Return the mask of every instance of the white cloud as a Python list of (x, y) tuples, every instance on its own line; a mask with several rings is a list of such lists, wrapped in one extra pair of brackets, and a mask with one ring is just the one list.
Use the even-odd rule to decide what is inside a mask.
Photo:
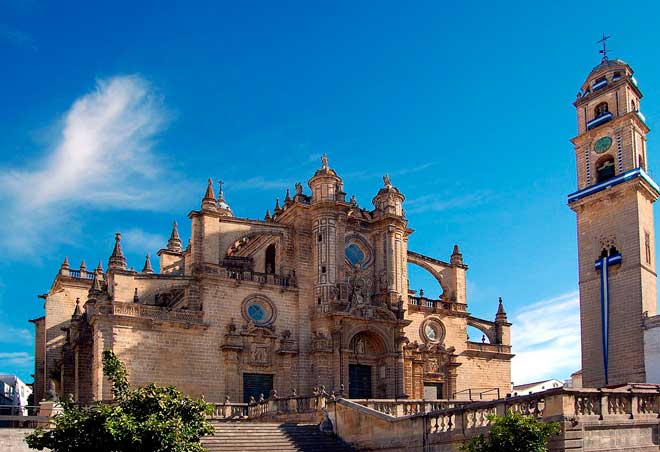
[(33, 345), (33, 335), (28, 329), (24, 328), (16, 328), (6, 324), (0, 323), (0, 344), (10, 344)]
[(98, 81), (94, 90), (76, 100), (58, 125), (58, 136), (32, 167), (22, 168), (0, 168), (0, 207), (5, 211), (7, 220), (0, 227), (0, 248), (13, 254), (33, 254), (54, 240), (64, 241), (66, 236), (78, 233), (76, 218), (80, 209), (100, 209), (161, 210), (166, 202), (172, 204), (183, 192), (164, 164), (152, 150), (156, 136), (166, 126), (167, 114), (162, 101), (149, 84), (138, 75), (116, 77)]
[(26, 367), (30, 368), (34, 365), (34, 360), (33, 356), (26, 352), (0, 352), (0, 367), (10, 366), (21, 367)]
[(430, 212), (438, 212), (445, 211), (449, 209), (471, 206), (484, 201), (489, 196), (489, 192), (476, 192), (456, 197), (439, 194), (431, 194), (404, 201), (404, 208), (407, 214), (412, 214)]
[(569, 377), (571, 373), (580, 369), (580, 332), (579, 295), (576, 291), (561, 295), (552, 299), (542, 301), (524, 308), (513, 316), (512, 339), (514, 356), (512, 364), (512, 377), (515, 384), (522, 384), (540, 380), (555, 378), (562, 379)]
[(138, 228), (133, 228), (122, 232), (122, 247), (128, 250), (133, 250), (137, 252), (148, 252), (152, 258), (152, 263), (156, 252), (167, 245), (167, 240), (165, 237), (158, 234), (150, 233)]

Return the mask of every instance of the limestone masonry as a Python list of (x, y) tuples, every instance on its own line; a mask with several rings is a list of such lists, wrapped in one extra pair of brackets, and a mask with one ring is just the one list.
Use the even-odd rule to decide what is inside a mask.
[[(221, 185), (217, 198), (210, 180), (199, 210), (190, 211), (190, 241), (184, 248), (175, 222), (168, 245), (159, 251), (160, 273), (154, 272), (148, 255), (142, 271), (128, 270), (118, 234), (107, 267), (72, 269), (65, 259), (45, 299), (45, 316), (34, 320), (36, 332), (35, 400), (54, 394), (86, 401), (111, 398), (110, 386), (102, 375), (101, 352), (112, 349), (127, 365), (132, 385), (155, 383), (173, 385), (188, 393), (212, 401), (247, 401), (269, 396), (272, 389), (283, 395), (312, 393), (312, 388), (323, 384), (328, 390), (344, 388), (350, 398), (455, 398), (470, 391), (491, 398), (510, 393), (511, 365), (510, 326), (501, 299), (494, 320), (479, 319), (469, 315), (466, 294), (466, 265), (457, 245), (446, 262), (407, 250), (411, 232), (403, 210), (404, 196), (387, 177), (373, 200), (374, 209), (360, 208), (354, 197), (347, 201), (342, 180), (323, 156), (322, 165), (307, 183), (312, 194), (306, 194), (301, 184), (260, 221), (237, 218), (225, 200)], [(431, 273), (441, 285), (444, 293), (436, 300), (408, 290), (407, 263), (419, 265)], [(485, 335), (476, 342), (468, 340), (467, 326), (477, 327)]]

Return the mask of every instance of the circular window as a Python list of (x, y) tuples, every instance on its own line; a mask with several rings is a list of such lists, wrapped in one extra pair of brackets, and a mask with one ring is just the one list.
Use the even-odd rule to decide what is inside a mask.
[(272, 323), (274, 315), (274, 311), (271, 302), (266, 298), (262, 296), (252, 297), (243, 302), (243, 314), (246, 319), (255, 323), (255, 324), (262, 325)]
[(422, 324), (420, 328), (420, 334), (425, 342), (435, 343), (439, 343), (443, 341), (445, 336), (445, 330), (444, 326), (441, 321), (435, 318), (427, 318)]
[(345, 261), (354, 268), (363, 269), (369, 266), (373, 260), (373, 254), (367, 241), (362, 236), (355, 234), (346, 237), (345, 242)]

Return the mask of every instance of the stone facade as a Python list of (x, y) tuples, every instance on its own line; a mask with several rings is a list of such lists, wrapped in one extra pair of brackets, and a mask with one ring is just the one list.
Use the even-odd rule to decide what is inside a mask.
[[(578, 191), (569, 196), (569, 206), (577, 213), (583, 385), (589, 387), (647, 382), (648, 351), (660, 349), (644, 342), (657, 337), (647, 332), (655, 323), (650, 320), (657, 312), (656, 270), (653, 209), (652, 204), (659, 197), (658, 187), (647, 173), (646, 133), (650, 132), (639, 109), (642, 95), (629, 65), (620, 60), (610, 60), (606, 57), (591, 72), (582, 86), (575, 103), (579, 135), (572, 140), (576, 154)], [(656, 354), (652, 360), (660, 360), (660, 354)]]
[[(37, 331), (35, 385), (37, 401), (45, 397), (49, 388), (82, 401), (110, 398), (110, 386), (102, 375), (101, 352), (112, 349), (127, 365), (132, 384), (173, 384), (190, 394), (217, 401), (226, 399), (241, 401), (274, 390), (282, 394), (311, 393), (313, 387), (344, 388), (352, 398), (386, 398), (403, 397), (452, 398), (468, 390), (510, 392), (510, 327), (501, 300), (494, 321), (475, 318), (468, 311), (466, 291), (466, 266), (457, 246), (446, 263), (408, 250), (408, 238), (411, 233), (403, 208), (404, 196), (385, 175), (384, 184), (373, 199), (374, 209), (360, 208), (354, 197), (347, 201), (343, 181), (323, 157), (321, 167), (308, 182), (311, 194), (305, 194), (301, 183), (259, 221), (235, 217), (221, 190), (217, 198), (210, 180), (199, 210), (190, 212), (190, 243), (183, 247), (176, 222), (166, 247), (159, 251), (160, 273), (154, 273), (148, 256), (142, 271), (127, 270), (119, 233), (106, 270), (71, 269), (65, 260), (45, 300), (45, 316), (34, 321)], [(436, 300), (408, 291), (407, 263), (422, 266), (437, 279), (445, 292)], [(468, 325), (483, 331), (483, 341), (471, 342), (467, 336)]]

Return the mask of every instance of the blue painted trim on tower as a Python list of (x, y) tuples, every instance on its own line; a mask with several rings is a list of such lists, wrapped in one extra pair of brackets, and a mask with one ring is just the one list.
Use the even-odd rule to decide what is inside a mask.
[(600, 183), (575, 192), (568, 195), (568, 203), (570, 204), (590, 195), (635, 178), (639, 177), (643, 178), (660, 196), (660, 188), (643, 169), (638, 167)]
[(601, 270), (601, 285), (600, 290), (601, 294), (601, 324), (603, 359), (605, 382), (606, 386), (608, 383), (609, 346), (609, 331), (610, 315), (609, 305), (610, 301), (609, 296), (609, 266), (622, 263), (622, 258), (621, 254), (615, 254), (615, 255), (603, 257), (595, 261), (595, 268)]

